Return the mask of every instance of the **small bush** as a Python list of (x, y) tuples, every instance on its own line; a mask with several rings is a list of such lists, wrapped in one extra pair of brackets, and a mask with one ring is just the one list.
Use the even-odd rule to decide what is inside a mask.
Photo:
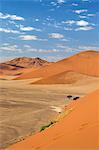
[(73, 100), (75, 100), (79, 99), (79, 97), (74, 97)]
[(52, 122), (52, 121), (47, 125), (45, 125), (41, 127), (40, 132), (51, 126), (51, 125), (55, 123), (56, 122)]
[(70, 99), (72, 98), (72, 95), (68, 95), (67, 98)]

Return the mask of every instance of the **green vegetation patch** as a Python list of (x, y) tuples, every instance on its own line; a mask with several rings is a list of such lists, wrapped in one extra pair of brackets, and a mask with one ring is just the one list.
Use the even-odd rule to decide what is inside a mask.
[(47, 125), (45, 125), (41, 127), (40, 132), (41, 132), (55, 123), (55, 121), (52, 122), (52, 121)]

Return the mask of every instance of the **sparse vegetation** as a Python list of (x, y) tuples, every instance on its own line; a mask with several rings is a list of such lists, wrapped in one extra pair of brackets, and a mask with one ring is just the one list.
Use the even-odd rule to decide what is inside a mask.
[(41, 127), (40, 132), (41, 132), (55, 123), (55, 121), (52, 122), (52, 121), (47, 125), (45, 125)]
[(71, 100), (76, 100), (80, 98), (80, 97), (77, 96), (75, 97), (71, 95), (68, 95), (67, 98)]
[(72, 98), (72, 95), (68, 95), (67, 98), (70, 99)]
[(75, 100), (79, 99), (79, 97), (74, 97), (73, 100)]

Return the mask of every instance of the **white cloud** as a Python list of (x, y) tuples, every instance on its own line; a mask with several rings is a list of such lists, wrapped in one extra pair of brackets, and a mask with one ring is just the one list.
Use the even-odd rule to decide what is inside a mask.
[(80, 27), (75, 29), (75, 31), (80, 31), (81, 30), (86, 31), (94, 29), (92, 26), (86, 26), (84, 27)]
[(77, 21), (73, 20), (69, 20), (62, 23), (65, 23), (71, 26), (72, 25), (74, 24), (80, 26), (86, 26), (90, 24), (86, 21), (82, 20)]
[(25, 31), (32, 31), (34, 29), (31, 27), (26, 27), (20, 26), (20, 30)]
[(12, 20), (18, 20), (16, 21), (24, 20), (24, 18), (19, 16), (14, 15), (10, 15), (9, 19), (10, 18)]
[(34, 20), (37, 22), (40, 20), (37, 18)]
[(57, 49), (43, 49), (31, 48), (33, 47), (27, 49), (29, 50), (26, 51), (30, 52), (34, 52), (45, 53), (56, 53), (60, 51)]
[(11, 24), (17, 25), (16, 24), (16, 22), (12, 20), (7, 21)]
[(60, 4), (65, 2), (65, 0), (58, 0), (56, 1)]
[(27, 26), (29, 27), (25, 27), (22, 25), (20, 25), (20, 30), (25, 31), (36, 31), (40, 32), (41, 30), (42, 29), (38, 29), (33, 27)]
[(99, 47), (97, 46), (79, 46), (78, 49), (81, 50), (95, 50), (99, 51)]
[(48, 41), (48, 39), (37, 39), (40, 41)]
[(2, 51), (15, 52), (21, 52), (23, 51), (19, 48), (18, 47), (17, 45), (13, 45), (7, 44), (9, 45), (4, 45), (0, 47), (1, 52)]
[(97, 14), (89, 14), (86, 16), (91, 17), (92, 17), (96, 15)]
[(58, 49), (59, 48), (64, 49), (66, 48), (66, 46), (61, 44), (57, 44)]
[(72, 3), (72, 6), (78, 6), (78, 4), (76, 3)]
[(38, 52), (43, 53), (55, 53), (60, 51), (57, 49), (50, 49), (52, 50), (46, 49), (38, 49)]
[[(94, 29), (95, 25), (95, 24), (89, 22), (84, 20), (77, 20), (79, 21), (72, 20), (68, 20), (64, 22), (61, 23), (66, 23), (66, 24), (70, 26), (68, 28), (68, 26), (63, 28), (65, 29), (63, 30), (72, 31), (70, 30), (79, 31), (81, 30), (86, 31)], [(75, 26), (71, 28), (71, 25), (73, 25)], [(80, 27), (77, 27), (78, 26)], [(75, 28), (76, 28), (76, 29), (75, 30)]]
[(0, 28), (0, 32), (8, 33), (21, 34), (21, 32), (19, 31), (10, 29)]
[(85, 13), (83, 12), (88, 12), (88, 10), (86, 9), (82, 9), (80, 10), (75, 10), (74, 12), (78, 14)]
[(54, 6), (57, 6), (57, 3), (52, 1), (50, 4)]
[(76, 25), (81, 26), (85, 26), (89, 25), (89, 22), (82, 20), (79, 21), (78, 22), (77, 20)]
[(20, 38), (22, 40), (39, 40), (37, 36), (33, 35), (21, 35)]
[(30, 41), (28, 40), (32, 41), (30, 40), (37, 41), (48, 41), (48, 39), (42, 39), (37, 37), (39, 36), (33, 35), (22, 35), (18, 37), (21, 38), (19, 39), (26, 41)]
[(93, 17), (97, 14), (88, 14), (84, 15), (79, 15), (80, 18), (84, 18)]
[(85, 16), (79, 15), (80, 16), (78, 17), (83, 19), (88, 17), (86, 16)]
[(53, 33), (49, 34), (49, 37), (55, 39), (59, 39), (64, 38), (64, 35), (57, 33)]
[(66, 20), (68, 21), (64, 21), (61, 23), (65, 23), (69, 25), (75, 24), (76, 21), (72, 20)]
[(21, 20), (25, 20), (23, 17), (15, 15), (5, 14), (4, 14), (0, 12), (0, 18), (3, 19), (7, 19), (19, 21)]
[(29, 45), (24, 45), (25, 48), (31, 48), (31, 46)]
[(64, 38), (62, 39), (61, 40), (61, 41), (66, 42), (70, 40)]
[(64, 27), (64, 30), (68, 31), (72, 31), (73, 29), (74, 28), (70, 28)]
[[(86, 27), (90, 26), (94, 26), (96, 25), (88, 22), (89, 21), (81, 20), (76, 21), (74, 20), (69, 20), (65, 22), (63, 23), (65, 23), (69, 25), (69, 26), (73, 25), (73, 24), (77, 26), (85, 27), (88, 26)], [(66, 28), (63, 29), (68, 30), (73, 30), (73, 28), (64, 27)]]

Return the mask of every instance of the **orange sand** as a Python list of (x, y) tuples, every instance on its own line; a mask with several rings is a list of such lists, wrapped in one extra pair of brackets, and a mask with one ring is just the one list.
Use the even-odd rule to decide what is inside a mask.
[(83, 84), (85, 80), (86, 84), (87, 84), (87, 80), (90, 80), (90, 83), (94, 81), (95, 83), (95, 79), (98, 79), (96, 77), (90, 76), (83, 74), (75, 72), (69, 71), (65, 71), (67, 72), (63, 72), (49, 77), (41, 79), (37, 81), (33, 82), (33, 84), (71, 84), (78, 83), (79, 82)]
[(63, 72), (70, 71), (72, 71), (88, 75), (93, 76), (99, 76), (99, 52), (95, 51), (84, 51), (86, 52), (81, 52), (73, 56), (62, 60), (55, 63), (53, 63), (50, 65), (41, 67), (41, 68), (35, 71), (32, 71), (26, 74), (23, 74), (21, 75), (17, 78), (15, 79), (21, 79), (38, 78), (46, 78), (50, 76), (57, 75)]
[(66, 116), (57, 123), (53, 126), (35, 135), (28, 138), (27, 139), (12, 146), (5, 150), (99, 150), (99, 89), (94, 92), (86, 96), (85, 97), (73, 102), (68, 106), (67, 107), (66, 112), (69, 109), (73, 110)]

